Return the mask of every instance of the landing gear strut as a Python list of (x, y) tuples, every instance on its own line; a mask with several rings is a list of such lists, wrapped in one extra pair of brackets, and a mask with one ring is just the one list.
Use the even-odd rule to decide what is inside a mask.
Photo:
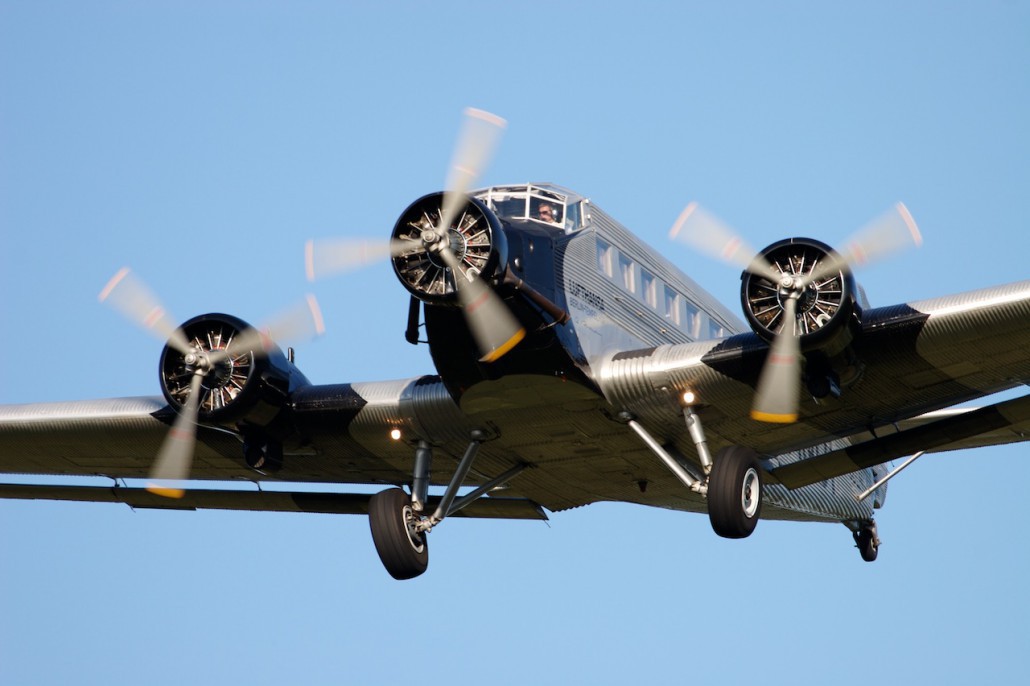
[(470, 435), (470, 442), (445, 490), (432, 514), (428, 514), (428, 491), (433, 452), (429, 442), (419, 441), (415, 456), (411, 496), (399, 488), (392, 488), (372, 496), (369, 505), (369, 522), (374, 543), (384, 567), (395, 579), (402, 580), (418, 576), (426, 571), (428, 563), (428, 533), (447, 517), (459, 511), (497, 487), (513, 478), (527, 468), (528, 464), (518, 464), (459, 498), (457, 494), (469, 472), (481, 444), (488, 439), (485, 431), (473, 430)]
[(720, 450), (714, 459), (710, 456), (700, 418), (688, 405), (683, 411), (691, 438), (695, 445), (704, 475), (698, 474), (695, 469), (678, 461), (627, 412), (619, 417), (629, 425), (685, 486), (707, 498), (710, 521), (716, 534), (727, 538), (745, 538), (753, 532), (760, 517), (763, 492), (760, 467), (757, 452), (742, 446), (729, 446)]

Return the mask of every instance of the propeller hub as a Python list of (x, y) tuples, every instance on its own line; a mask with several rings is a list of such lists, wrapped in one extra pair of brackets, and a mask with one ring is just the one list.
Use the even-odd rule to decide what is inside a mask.
[(459, 262), (464, 259), (467, 249), (467, 241), (465, 236), (461, 232), (451, 229), (446, 232), (446, 240), (435, 234), (437, 236), (429, 247), (432, 248), (429, 252), (429, 258), (434, 265), (441, 268), (447, 268), (448, 266), (440, 256), (439, 253), (446, 249), (450, 250)]
[(203, 377), (202, 387), (211, 390), (226, 385), (231, 377), (234, 369), (234, 364), (231, 356), (225, 355), (214, 361), (208, 353), (201, 351), (196, 351), (186, 354), (183, 358), (186, 372)]

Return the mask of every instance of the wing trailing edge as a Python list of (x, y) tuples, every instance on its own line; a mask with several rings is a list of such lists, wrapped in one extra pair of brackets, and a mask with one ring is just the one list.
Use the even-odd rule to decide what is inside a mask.
[[(137, 509), (194, 510), (202, 509), (368, 515), (369, 494), (356, 494), (329, 492), (193, 489), (184, 492), (183, 497), (173, 500), (154, 495), (145, 488), (67, 485), (0, 484), (0, 498), (7, 499), (123, 503)], [(474, 518), (499, 519), (548, 520), (547, 515), (541, 506), (527, 499), (486, 497), (477, 500), (451, 515)], [(438, 505), (440, 497), (431, 497), (426, 501), (430, 511)]]
[(875, 439), (775, 468), (768, 472), (775, 480), (791, 489), (798, 488), (864, 469), (921, 451), (936, 452), (1018, 442), (1030, 439), (1030, 394), (999, 403), (958, 413), (950, 413), (945, 416), (884, 437)]

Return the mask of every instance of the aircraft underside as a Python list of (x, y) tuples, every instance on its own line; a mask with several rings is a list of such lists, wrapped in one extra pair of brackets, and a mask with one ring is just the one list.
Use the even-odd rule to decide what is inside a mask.
[[(741, 268), (742, 322), (663, 256), (583, 197), (553, 184), (521, 184), (472, 190), (504, 121), (488, 113), (470, 109), (446, 191), (422, 196), (403, 211), (388, 240), (307, 243), (304, 260), (311, 281), (378, 259), (388, 260), (411, 298), (405, 338), (428, 343), (437, 373), (413, 379), (313, 385), (276, 341), (307, 338), (323, 331), (321, 315), (313, 295), (260, 328), (218, 312), (174, 324), (146, 286), (127, 267), (113, 277), (99, 297), (166, 343), (159, 364), (162, 397), (0, 406), (0, 466), (5, 473), (110, 477), (114, 485), (0, 484), (0, 497), (123, 502), (135, 507), (204, 508), (368, 514), (374, 544), (388, 573), (403, 580), (426, 572), (430, 534), (451, 516), (528, 519), (605, 500), (707, 514), (716, 535), (747, 538), (761, 519), (844, 523), (865, 561), (876, 559), (880, 543), (873, 514), (884, 503), (887, 481), (924, 453), (1023, 441), (1030, 432), (1030, 395), (958, 410), (957, 404), (1026, 385), (1030, 378), (1030, 281), (880, 309), (869, 307), (850, 267), (919, 242), (918, 228), (900, 203), (836, 251), (820, 241), (795, 236), (754, 252), (733, 231), (692, 202), (675, 223), (671, 236)], [(197, 488), (203, 481), (280, 485), (279, 489)], [(372, 495), (339, 492), (348, 483), (386, 487)], [(298, 483), (332, 485), (322, 493), (296, 487)], [(146, 478), (146, 489), (127, 481)], [(892, 472), (889, 462), (908, 458)]]

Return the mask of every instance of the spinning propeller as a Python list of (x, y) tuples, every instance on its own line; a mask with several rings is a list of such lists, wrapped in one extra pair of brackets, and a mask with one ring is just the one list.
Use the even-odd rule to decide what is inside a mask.
[(861, 229), (837, 252), (832, 252), (811, 263), (771, 262), (751, 248), (735, 231), (696, 204), (691, 202), (683, 211), (670, 231), (670, 237), (708, 255), (741, 268), (765, 281), (782, 309), (779, 328), (772, 340), (768, 357), (760, 375), (751, 411), (752, 418), (765, 422), (788, 423), (798, 420), (799, 382), (801, 375), (801, 337), (803, 333), (799, 303), (817, 289), (819, 284), (849, 271), (851, 265), (863, 265), (885, 257), (911, 245), (921, 245), (921, 235), (909, 211), (900, 203)]
[(473, 188), (492, 156), (506, 121), (496, 115), (477, 109), (465, 109), (465, 118), (453, 155), (437, 223), (422, 230), (418, 240), (308, 240), (305, 251), (307, 277), (311, 281), (388, 258), (425, 253), (432, 259), (436, 259), (446, 268), (470, 330), (484, 361), (491, 362), (497, 360), (517, 344), (525, 335), (525, 330), (501, 299), (479, 275), (479, 269), (464, 254), (458, 255), (453, 244), (455, 222), (460, 222), (468, 200), (467, 194)]
[(196, 433), (202, 398), (211, 391), (203, 383), (210, 377), (215, 379), (241, 357), (251, 355), (266, 355), (274, 346), (276, 340), (303, 340), (325, 332), (322, 317), (315, 297), (309, 294), (304, 301), (288, 309), (259, 329), (247, 329), (224, 342), (224, 346), (208, 350), (189, 341), (181, 329), (174, 326), (166, 311), (146, 284), (126, 267), (116, 273), (99, 295), (99, 300), (113, 307), (128, 319), (183, 355), (186, 368), (192, 372), (188, 393), (150, 471), (147, 489), (159, 495), (178, 498), (184, 495), (179, 483), (188, 479), (196, 442)]

